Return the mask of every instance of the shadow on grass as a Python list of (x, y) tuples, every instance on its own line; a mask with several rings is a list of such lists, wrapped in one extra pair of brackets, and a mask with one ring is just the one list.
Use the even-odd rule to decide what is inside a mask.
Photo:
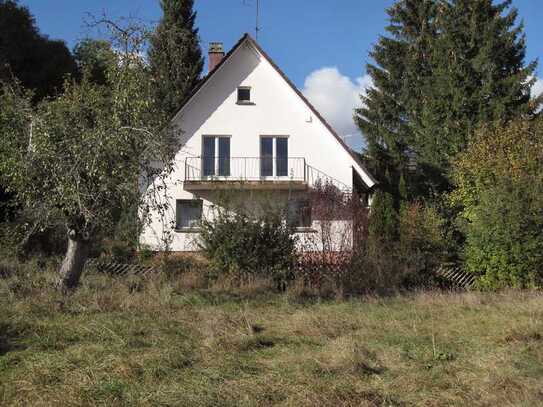
[(12, 324), (8, 322), (0, 322), (0, 356), (3, 356), (12, 351), (17, 351), (26, 349), (27, 346), (22, 344), (21, 341), (24, 337), (25, 329)]

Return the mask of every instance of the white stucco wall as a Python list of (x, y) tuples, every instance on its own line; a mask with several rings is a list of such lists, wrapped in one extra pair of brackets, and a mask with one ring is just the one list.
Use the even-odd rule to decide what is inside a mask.
[[(182, 146), (176, 157), (176, 169), (168, 181), (169, 211), (164, 222), (155, 212), (150, 226), (145, 228), (141, 237), (141, 243), (159, 250), (163, 227), (171, 228), (175, 221), (175, 200), (180, 199), (204, 199), (204, 217), (214, 203), (211, 193), (194, 193), (184, 190), (183, 185), (186, 157), (198, 157), (202, 155), (202, 136), (230, 136), (230, 157), (260, 157), (260, 136), (288, 136), (288, 157), (305, 157), (307, 164), (340, 181), (352, 188), (352, 168), (355, 163), (338, 141), (268, 61), (247, 41), (224, 63), (174, 119), (174, 124), (184, 132), (179, 134)], [(171, 249), (175, 251), (186, 251), (195, 250), (194, 240), (198, 236), (193, 233), (174, 232)], [(238, 86), (250, 86), (253, 105), (237, 105), (237, 90)], [(277, 196), (284, 196), (284, 192), (277, 192)]]

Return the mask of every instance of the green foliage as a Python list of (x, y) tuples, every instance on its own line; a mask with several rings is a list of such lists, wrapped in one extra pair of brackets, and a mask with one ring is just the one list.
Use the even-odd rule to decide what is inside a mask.
[(435, 273), (442, 262), (446, 259), (448, 246), (445, 222), (436, 209), (420, 202), (403, 203), (398, 212), (394, 208), (391, 195), (382, 192), (375, 195), (369, 219), (369, 231), (367, 243), (359, 247), (357, 255), (353, 257), (353, 263), (344, 278), (349, 290), (356, 292), (383, 292), (416, 287), (431, 287), (435, 282)]
[(420, 110), (418, 93), (430, 71), (428, 57), (435, 28), (432, 24), (436, 11), (436, 4), (435, 0), (411, 1), (400, 0), (387, 10), (390, 22), (386, 29), (390, 36), (381, 36), (370, 55), (374, 62), (367, 65), (367, 71), (373, 80), (373, 86), (367, 90), (366, 96), (362, 96), (363, 107), (357, 110), (355, 118), (366, 140), (370, 168), (376, 176), (390, 172), (393, 177), (380, 178), (381, 182), (387, 184), (392, 183), (392, 187), (387, 191), (397, 195), (397, 180), (409, 162), (410, 144), (413, 139), (411, 124), (412, 117)]
[(154, 78), (155, 99), (160, 105), (160, 109), (171, 118), (180, 108), (183, 102), (200, 79), (204, 63), (199, 43), (198, 30), (195, 26), (196, 14), (193, 10), (193, 0), (161, 0), (161, 5), (164, 15), (151, 39), (149, 51), (149, 58), (150, 68)]
[(473, 132), (481, 125), (499, 120), (506, 121), (534, 113), (534, 105), (530, 103), (530, 89), (534, 82), (533, 76), (536, 66), (536, 61), (525, 65), (526, 42), (522, 25), (515, 25), (518, 13), (515, 8), (508, 10), (512, 1), (493, 2), (486, 0), (452, 0), (441, 5), (436, 25), (441, 32), (434, 42), (431, 56), (432, 74), (422, 89), (422, 97), (424, 101), (420, 115), (412, 124), (419, 140), (415, 140), (414, 147), (420, 161), (438, 168), (447, 173), (451, 159), (466, 148)]
[(370, 245), (381, 246), (385, 246), (392, 242), (397, 240), (398, 234), (398, 214), (394, 206), (393, 196), (388, 192), (377, 191), (374, 196), (371, 209), (368, 228), (369, 232), (369, 239)]
[(473, 218), (467, 229), (466, 254), (466, 266), (467, 270), (480, 276), (479, 286), (492, 289), (508, 287), (530, 288), (543, 286), (543, 182), (533, 183), (511, 183), (505, 180), (497, 184), (486, 188), (481, 194), (472, 212)]
[(108, 70), (116, 63), (118, 59), (109, 42), (104, 40), (96, 40), (88, 38), (79, 42), (74, 49), (74, 57), (78, 66), (79, 70), (82, 74), (87, 76), (88, 80), (99, 85), (106, 85), (108, 81)]
[(284, 282), (293, 266), (296, 240), (292, 234), (292, 230), (282, 219), (279, 213), (270, 213), (260, 216), (251, 216), (242, 210), (230, 211), (223, 209), (218, 209), (212, 219), (203, 220), (200, 238), (200, 245), (203, 253), (218, 273), (227, 273), (237, 276), (259, 275), (264, 276), (271, 276), (279, 282)]
[(447, 246), (443, 219), (435, 209), (419, 202), (412, 203), (403, 205), (400, 211), (399, 224), (400, 236), (399, 241), (399, 245), (402, 261), (405, 267), (409, 270), (404, 281), (404, 285), (411, 286), (432, 285), (434, 274), (437, 269), (446, 256), (446, 250)]
[(63, 223), (70, 232), (70, 240), (84, 240), (100, 238), (107, 232), (113, 230), (120, 212), (127, 208), (152, 206), (164, 208), (157, 196), (160, 182), (170, 173), (177, 142), (172, 130), (159, 119), (164, 116), (154, 110), (151, 82), (146, 63), (138, 54), (142, 45), (122, 36), (126, 46), (117, 59), (108, 67), (109, 87), (96, 85), (87, 74), (80, 82), (66, 81), (63, 93), (55, 98), (43, 101), (35, 109), (31, 103), (31, 94), (21, 89), (17, 83), (3, 82), (0, 89), (0, 127), (5, 137), (0, 149), (0, 176), (2, 181), (27, 210), (31, 211), (41, 225), (46, 226), (53, 221)]
[[(517, 11), (513, 8), (508, 10), (512, 1), (504, 1), (497, 4), (488, 0), (426, 0), (420, 1), (400, 0), (389, 9), (390, 23), (387, 29), (389, 36), (381, 37), (371, 54), (376, 64), (369, 64), (367, 68), (375, 86), (362, 97), (365, 106), (357, 111), (357, 120), (368, 145), (368, 154), (374, 163), (376, 173), (384, 174), (387, 168), (396, 180), (404, 171), (410, 155), (417, 160), (417, 173), (405, 180), (415, 196), (434, 197), (451, 188), (450, 165), (458, 153), (465, 149), (474, 130), (483, 124), (498, 120), (506, 121), (525, 115), (532, 115), (540, 104), (540, 100), (530, 101), (530, 94), (536, 63), (524, 64), (526, 45), (522, 24), (516, 25)], [(396, 194), (397, 188), (391, 188), (389, 192)]]
[(73, 57), (63, 41), (51, 40), (39, 32), (34, 19), (27, 7), (19, 5), (17, 1), (9, 0), (0, 0), (0, 80), (10, 78), (12, 74), (20, 81), (25, 88), (34, 90), (34, 101), (38, 101), (47, 96), (53, 96), (62, 90), (64, 80), (66, 75), (74, 75), (77, 71), (77, 67)]
[(476, 139), (455, 163), (454, 177), (457, 188), (452, 195), (453, 203), (462, 208), (461, 217), (467, 237), (465, 252), (467, 270), (480, 276), (480, 284), (487, 288), (499, 288), (507, 286), (522, 287), (543, 286), (543, 188), (543, 124), (540, 119), (532, 122), (525, 121), (513, 123), (507, 126), (485, 128), (478, 132)]

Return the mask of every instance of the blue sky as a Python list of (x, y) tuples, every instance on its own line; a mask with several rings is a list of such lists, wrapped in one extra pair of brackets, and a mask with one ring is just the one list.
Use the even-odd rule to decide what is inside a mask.
[[(359, 149), (362, 141), (351, 120), (351, 110), (358, 102), (358, 95), (369, 83), (365, 73), (365, 65), (368, 60), (368, 53), (387, 23), (385, 9), (395, 1), (389, 0), (261, 0), (261, 30), (258, 41), (265, 50), (326, 117), (349, 144)], [(55, 39), (64, 39), (71, 49), (79, 39), (96, 34), (88, 31), (83, 22), (87, 13), (98, 15), (105, 11), (110, 17), (133, 16), (153, 24), (159, 20), (161, 13), (158, 0), (19, 0), (29, 7), (43, 33)], [(196, 0), (197, 20), (204, 51), (210, 41), (223, 41), (227, 50), (246, 32), (254, 33), (256, 10), (256, 0)], [(524, 20), (527, 37), (527, 60), (540, 59), (543, 64), (543, 0), (514, 0), (513, 4), (519, 9), (520, 18)], [(543, 67), (539, 67), (537, 76), (543, 76)], [(538, 89), (543, 90), (543, 82), (539, 82)]]

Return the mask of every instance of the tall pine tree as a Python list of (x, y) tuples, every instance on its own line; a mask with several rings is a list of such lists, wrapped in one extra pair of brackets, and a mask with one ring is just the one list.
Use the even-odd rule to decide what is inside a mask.
[(381, 38), (371, 54), (377, 65), (368, 65), (368, 73), (373, 77), (374, 87), (363, 100), (365, 107), (358, 111), (358, 123), (367, 140), (368, 154), (393, 174), (404, 171), (409, 156), (415, 156), (417, 163), (418, 173), (407, 178), (410, 188), (419, 195), (428, 196), (450, 189), (449, 175), (451, 160), (465, 148), (473, 131), (482, 124), (497, 121), (508, 121), (516, 117), (533, 115), (540, 101), (530, 102), (530, 94), (536, 62), (524, 64), (526, 43), (522, 25), (516, 25), (517, 10), (511, 7), (511, 0), (502, 1), (496, 4), (491, 0), (400, 0), (388, 10), (391, 22), (387, 30), (392, 36)]
[(375, 174), (388, 174), (380, 179), (382, 186), (395, 196), (399, 196), (399, 182), (409, 165), (411, 150), (412, 131), (409, 118), (418, 114), (421, 104), (421, 86), (425, 83), (425, 79), (431, 72), (429, 65), (429, 55), (434, 36), (435, 0), (401, 0), (387, 10), (391, 22), (386, 29), (389, 35), (381, 37), (370, 54), (376, 64), (367, 64), (367, 70), (373, 81), (373, 87), (368, 90), (367, 95), (362, 96), (363, 107), (357, 110), (355, 118), (366, 140), (368, 164)]
[(474, 131), (483, 124), (494, 122), (507, 122), (514, 118), (532, 116), (538, 103), (530, 103), (530, 90), (535, 80), (531, 78), (536, 67), (536, 62), (525, 64), (526, 41), (522, 24), (516, 26), (517, 10), (510, 7), (511, 0), (503, 1), (497, 4), (490, 0), (452, 0), (441, 5), (436, 23), (441, 34), (437, 37), (432, 50), (432, 75), (422, 89), (424, 102), (419, 116), (411, 120), (414, 136), (413, 145), (419, 161), (428, 168), (433, 168), (445, 177), (449, 176), (449, 164), (467, 145)]
[(149, 62), (155, 81), (156, 100), (161, 106), (161, 110), (169, 116), (173, 116), (199, 80), (204, 64), (198, 36), (198, 30), (195, 26), (196, 13), (193, 9), (194, 0), (161, 0), (161, 5), (163, 12), (163, 16), (151, 40), (149, 52)]

